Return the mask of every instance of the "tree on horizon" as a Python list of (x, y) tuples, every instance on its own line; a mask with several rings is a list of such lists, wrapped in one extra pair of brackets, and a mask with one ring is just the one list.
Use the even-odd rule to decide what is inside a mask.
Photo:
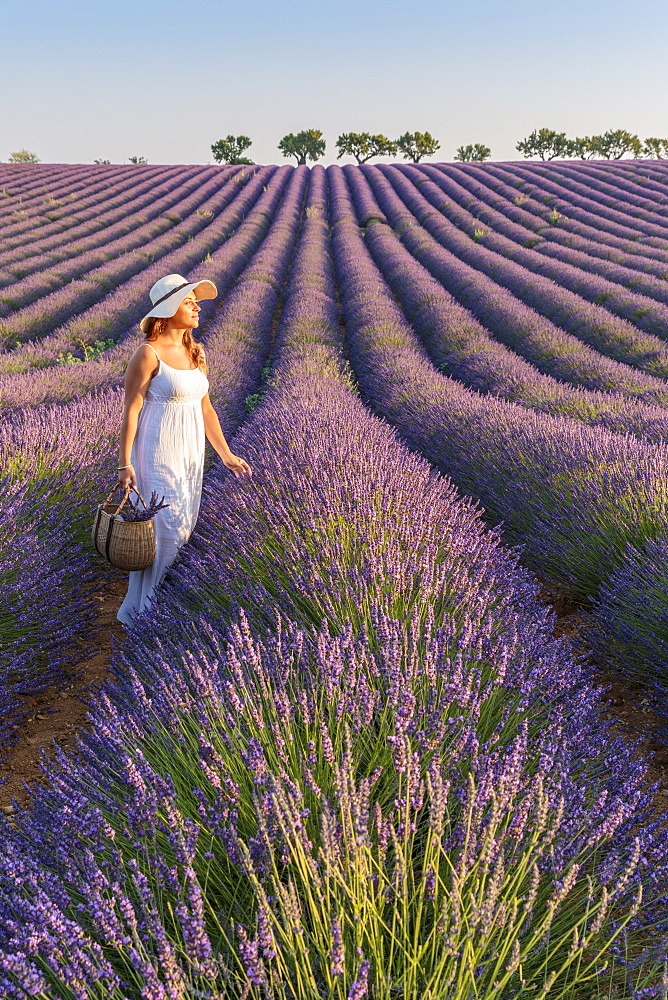
[(532, 132), (526, 139), (519, 141), (516, 145), (516, 149), (526, 157), (531, 158), (536, 157), (544, 161), (559, 158), (564, 158), (573, 155), (572, 145), (573, 141), (568, 139), (565, 132), (559, 132), (546, 128), (541, 128)]
[(396, 156), (398, 143), (381, 134), (361, 133), (350, 133), (340, 134), (336, 142), (336, 146), (339, 150), (337, 160), (346, 155), (354, 157), (358, 165), (366, 162), (375, 156)]
[(41, 159), (34, 153), (24, 148), (11, 153), (8, 160), (9, 163), (40, 163)]
[(306, 165), (307, 159), (315, 161), (325, 154), (326, 142), (320, 129), (303, 130), (297, 134), (291, 133), (283, 137), (276, 148), (286, 157), (296, 156), (299, 165)]
[(254, 161), (242, 155), (252, 144), (250, 137), (243, 135), (235, 136), (230, 134), (224, 139), (220, 139), (211, 146), (214, 161), (219, 163), (224, 162), (231, 165), (254, 165)]
[(643, 155), (648, 158), (660, 159), (664, 159), (668, 158), (668, 139), (652, 137), (645, 138), (643, 149)]
[(602, 134), (589, 137), (589, 148), (593, 157), (599, 156), (604, 159), (621, 159), (626, 153), (630, 153), (634, 158), (638, 158), (642, 155), (643, 145), (638, 136), (622, 129), (608, 131)]
[(464, 146), (460, 146), (457, 150), (454, 159), (461, 162), (481, 162), (491, 158), (491, 148), (481, 143), (475, 143)]
[(525, 139), (517, 143), (516, 149), (528, 158), (538, 158), (542, 160), (575, 157), (585, 160), (596, 158), (617, 160), (629, 153), (635, 158), (639, 158), (643, 155), (661, 158), (661, 150), (664, 156), (668, 154), (668, 141), (659, 139), (647, 139), (644, 144), (637, 135), (622, 129), (610, 130), (598, 135), (584, 136), (569, 139), (565, 132), (559, 132), (546, 128), (541, 128), (533, 132)]
[(402, 153), (405, 159), (417, 164), (424, 156), (432, 156), (440, 147), (440, 143), (428, 132), (405, 132), (397, 141), (398, 148)]

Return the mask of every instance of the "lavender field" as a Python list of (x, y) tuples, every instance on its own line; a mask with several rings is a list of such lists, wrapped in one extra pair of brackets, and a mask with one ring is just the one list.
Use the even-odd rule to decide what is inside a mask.
[(0, 823), (0, 997), (88, 1000), (362, 1000), (641, 1000), (668, 997), (668, 846), (644, 760), (604, 715), (592, 665), (554, 634), (554, 614), (540, 599), (537, 575), (580, 604), (594, 660), (662, 705), (668, 692), (668, 171), (663, 160), (467, 164), (262, 167), (0, 165), (0, 579), (0, 741), (7, 752), (16, 741), (28, 698), (75, 670), (96, 646), (96, 593), (119, 576), (94, 555), (88, 537), (93, 508), (113, 481), (124, 368), (137, 343), (150, 285), (168, 272), (212, 279), (221, 294), (201, 312), (214, 402), (233, 449), (251, 462), (254, 479), (237, 481), (216, 461), (207, 468), (200, 521), (151, 609), (113, 653), (110, 676), (72, 753), (53, 747), (29, 808)]

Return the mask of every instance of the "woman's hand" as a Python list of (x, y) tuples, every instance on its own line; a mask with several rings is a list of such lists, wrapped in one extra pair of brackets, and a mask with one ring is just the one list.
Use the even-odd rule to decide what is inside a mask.
[(252, 470), (245, 460), (233, 454), (230, 450), (221, 427), (219, 419), (207, 393), (202, 400), (202, 410), (206, 437), (221, 459), (226, 468), (233, 472), (237, 478), (252, 477)]
[(125, 490), (129, 487), (136, 487), (136, 479), (134, 467), (131, 465), (126, 468), (118, 471), (118, 482)]
[(250, 467), (245, 460), (230, 453), (230, 454), (227, 458), (223, 460), (224, 465), (238, 478), (242, 478), (246, 476), (250, 478), (252, 477), (252, 472)]

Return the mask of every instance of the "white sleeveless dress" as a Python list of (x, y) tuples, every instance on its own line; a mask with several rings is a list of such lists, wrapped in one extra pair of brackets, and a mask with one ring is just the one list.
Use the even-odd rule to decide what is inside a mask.
[(137, 488), (148, 504), (153, 491), (170, 506), (158, 511), (154, 518), (156, 541), (156, 558), (146, 570), (130, 573), (128, 593), (117, 614), (117, 618), (126, 625), (132, 624), (132, 616), (145, 608), (183, 544), (188, 540), (196, 522), (200, 506), (205, 445), (204, 421), (201, 402), (209, 387), (208, 379), (201, 369), (182, 370), (169, 367), (158, 357), (159, 366), (149, 385), (141, 412), (131, 458), (136, 474)]

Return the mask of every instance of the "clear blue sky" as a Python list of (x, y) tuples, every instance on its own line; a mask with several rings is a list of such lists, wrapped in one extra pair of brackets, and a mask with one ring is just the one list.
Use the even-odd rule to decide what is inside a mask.
[(3, 48), (0, 70), (0, 161), (18, 148), (28, 148), (46, 162), (90, 162), (97, 157), (125, 163), (130, 155), (143, 155), (152, 163), (210, 163), (210, 143), (229, 133), (250, 135), (254, 144), (247, 154), (258, 163), (285, 162), (275, 147), (283, 134), (320, 127), (329, 143), (324, 162), (336, 162), (335, 140), (342, 131), (382, 132), (393, 138), (407, 130), (428, 130), (442, 142), (436, 159), (451, 160), (458, 145), (481, 141), (490, 146), (494, 159), (516, 159), (515, 142), (542, 125), (579, 136), (623, 127), (642, 136), (668, 136), (668, 57), (668, 4), (663, 0), (417, 0), (182, 0), (0, 0)]

